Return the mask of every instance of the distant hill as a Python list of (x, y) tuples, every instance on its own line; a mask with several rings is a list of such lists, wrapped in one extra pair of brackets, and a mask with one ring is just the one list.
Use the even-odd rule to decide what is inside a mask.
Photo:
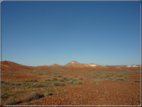
[[(0, 67), (5, 68), (11, 68), (26, 69), (32, 69), (36, 67), (36, 68), (40, 68), (55, 67), (62, 67), (62, 68), (66, 67), (64, 68), (68, 67), (66, 68), (71, 67), (71, 68), (74, 67), (72, 68), (77, 67), (81, 68), (88, 67), (86, 68), (90, 67), (92, 68), (93, 67), (109, 67), (112, 65), (101, 65), (103, 66), (96, 64), (92, 63), (88, 64), (80, 63), (76, 61), (72, 61), (68, 63), (67, 64), (62, 66), (63, 65), (53, 64), (49, 66), (44, 64), (43, 64), (39, 66), (28, 66), (20, 64), (10, 61), (2, 60), (4, 61), (0, 62), (1, 67), (0, 65)], [(133, 67), (140, 67), (140, 65), (116, 65), (112, 67), (128, 67), (126, 68)]]
[(55, 64), (53, 64), (49, 66), (55, 67), (58, 67), (62, 65)]
[(27, 69), (31, 69), (33, 67), (31, 66), (22, 65), (11, 61), (2, 60), (4, 61), (0, 62), (2, 68), (11, 68), (24, 69), (22, 68)]

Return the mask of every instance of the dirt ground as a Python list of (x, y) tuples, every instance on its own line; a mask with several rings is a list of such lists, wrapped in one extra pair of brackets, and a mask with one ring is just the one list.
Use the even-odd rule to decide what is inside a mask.
[[(75, 105), (115, 105), (126, 105), (129, 107), (132, 105), (140, 105), (142, 102), (140, 99), (140, 82), (141, 84), (140, 75), (140, 67), (132, 67), (128, 68), (123, 66), (117, 67), (119, 66), (97, 67), (89, 68), (85, 67), (79, 68), (59, 66), (53, 67), (55, 66), (41, 66), (35, 67), (25, 66), (11, 62), (6, 61), (2, 62), (1, 79), (1, 99), (2, 105)], [(30, 94), (35, 91), (38, 94)]]

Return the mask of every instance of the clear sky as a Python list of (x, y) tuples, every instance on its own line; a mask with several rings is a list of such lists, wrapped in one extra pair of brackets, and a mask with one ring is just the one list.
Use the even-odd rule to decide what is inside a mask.
[(74, 60), (84, 64), (93, 63), (103, 65), (125, 65), (140, 64), (140, 2), (2, 2), (2, 60), (6, 60), (11, 61), (25, 65), (34, 66), (38, 66), (43, 64), (48, 65), (55, 63), (62, 65), (66, 64)]

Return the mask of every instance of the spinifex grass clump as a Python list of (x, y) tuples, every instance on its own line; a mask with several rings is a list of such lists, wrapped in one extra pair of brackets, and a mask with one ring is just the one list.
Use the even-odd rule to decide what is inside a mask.
[(140, 80), (134, 80), (134, 82), (140, 82)]
[(11, 85), (18, 86), (22, 85), (17, 82), (13, 82), (12, 84), (11, 82)]
[(67, 83), (72, 84), (76, 84), (77, 82), (77, 80), (73, 79), (75, 80), (71, 80)]
[(55, 82), (54, 85), (55, 86), (65, 86), (65, 84), (59, 82)]
[(36, 82), (38, 83), (34, 83), (32, 87), (38, 87), (36, 88), (40, 87), (44, 87), (44, 85), (40, 83)]
[(35, 80), (30, 80), (30, 82), (38, 82), (38, 81), (34, 79)]
[(36, 92), (31, 92), (33, 93), (29, 93), (31, 94), (25, 98), (24, 101), (25, 102), (27, 102), (41, 98), (40, 97), (40, 95)]
[(126, 79), (126, 77), (122, 77), (124, 78), (118, 78), (115, 80), (121, 81), (125, 81)]
[(7, 84), (7, 81), (3, 81), (2, 79), (1, 83), (6, 84)]
[(63, 79), (63, 80), (67, 81), (68, 80), (65, 76)]
[(16, 104), (16, 102), (14, 97), (10, 97), (10, 99), (9, 97), (6, 103), (6, 105), (12, 105)]
[(62, 77), (64, 76), (58, 75), (58, 77)]
[(69, 81), (73, 79), (71, 78), (68, 79)]
[(51, 94), (49, 92), (45, 92), (44, 94), (44, 98), (46, 96), (48, 96)]
[(57, 78), (54, 78), (53, 81), (57, 81)]
[(78, 82), (78, 84), (82, 84), (82, 82)]
[(65, 82), (65, 80), (63, 79), (61, 79), (60, 82)]
[(45, 81), (45, 82), (50, 81), (52, 80), (48, 79), (46, 80)]
[(74, 85), (78, 84), (82, 84), (82, 82), (74, 81)]

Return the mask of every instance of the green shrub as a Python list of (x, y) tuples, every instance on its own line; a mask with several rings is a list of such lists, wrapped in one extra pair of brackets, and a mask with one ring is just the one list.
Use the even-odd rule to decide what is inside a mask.
[(7, 100), (6, 105), (12, 105), (16, 104), (15, 98), (13, 97), (11, 97)]
[(27, 102), (41, 98), (40, 97), (40, 95), (36, 92), (31, 92), (33, 93), (29, 93), (31, 94), (25, 98), (24, 101), (25, 102)]
[(9, 89), (7, 86), (2, 86), (2, 90), (6, 90), (5, 91)]
[(29, 83), (27, 83), (24, 87), (27, 89), (31, 87)]

